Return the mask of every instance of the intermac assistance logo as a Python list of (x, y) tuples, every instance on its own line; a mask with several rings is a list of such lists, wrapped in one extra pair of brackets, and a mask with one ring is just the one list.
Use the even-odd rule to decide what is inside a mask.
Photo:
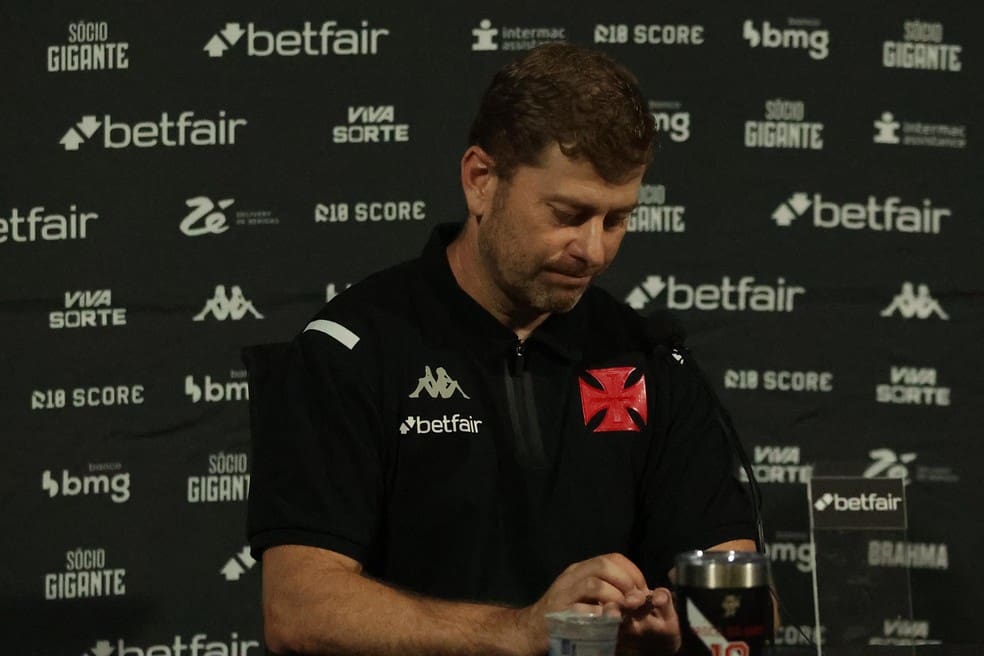
[(372, 27), (368, 20), (362, 20), (358, 27), (344, 27), (334, 20), (327, 20), (318, 25), (305, 21), (300, 29), (289, 29), (274, 31), (260, 29), (255, 22), (246, 23), (245, 30), (239, 22), (229, 22), (209, 39), (203, 49), (212, 58), (222, 57), (245, 37), (246, 55), (251, 57), (286, 56), (333, 56), (374, 55), (378, 53), (381, 40), (390, 35), (390, 29)]
[(66, 130), (59, 143), (68, 151), (78, 151), (82, 144), (89, 142), (101, 129), (103, 134), (101, 144), (104, 149), (146, 148), (162, 146), (167, 147), (206, 146), (230, 146), (236, 144), (237, 129), (247, 125), (247, 119), (226, 117), (226, 110), (219, 110), (217, 118), (197, 118), (194, 110), (179, 111), (176, 117), (166, 112), (162, 112), (159, 119), (131, 123), (115, 119), (109, 114), (103, 115), (101, 119), (95, 115), (85, 115)]
[(666, 292), (665, 307), (674, 310), (690, 310), (715, 311), (792, 312), (795, 308), (796, 297), (807, 292), (804, 287), (787, 285), (785, 278), (778, 277), (775, 285), (757, 284), (754, 276), (741, 276), (735, 284), (730, 276), (723, 276), (719, 285), (714, 283), (694, 285), (678, 281), (673, 274), (665, 278), (659, 275), (650, 275), (639, 285), (632, 289), (624, 300), (635, 309), (642, 310)]
[(472, 51), (520, 51), (529, 50), (541, 44), (546, 43), (566, 40), (566, 28), (557, 26), (494, 26), (493, 21), (487, 18), (482, 18), (477, 27), (471, 30), (473, 36)]
[(967, 142), (967, 126), (960, 124), (949, 124), (927, 123), (917, 121), (899, 120), (893, 112), (885, 111), (873, 123), (874, 129), (873, 142), (879, 144), (960, 149), (966, 148)]
[(109, 30), (107, 22), (78, 21), (69, 24), (67, 30), (67, 43), (52, 45), (47, 48), (47, 72), (65, 72), (124, 69), (129, 68), (128, 50), (129, 42), (109, 41)]
[(883, 200), (874, 195), (869, 195), (865, 202), (840, 202), (825, 200), (824, 194), (796, 191), (786, 200), (778, 205), (770, 217), (780, 227), (790, 227), (797, 219), (805, 217), (807, 212), (812, 206), (812, 225), (818, 229), (843, 228), (850, 230), (866, 230), (885, 233), (894, 232), (928, 234), (940, 234), (943, 218), (953, 216), (950, 208), (936, 207), (931, 199), (923, 199), (921, 206), (904, 204), (900, 196), (887, 196)]
[(882, 67), (933, 71), (958, 72), (962, 70), (961, 56), (962, 52), (962, 45), (944, 43), (944, 25), (939, 22), (928, 22), (917, 20), (910, 20), (903, 23), (903, 41), (888, 40), (883, 42), (882, 55)]
[(922, 320), (934, 317), (944, 320), (949, 320), (949, 316), (943, 309), (940, 303), (932, 296), (928, 284), (916, 284), (907, 281), (902, 284), (901, 293), (896, 294), (891, 303), (880, 312), (881, 317), (891, 317), (897, 315), (905, 319), (918, 319)]
[(231, 320), (238, 321), (249, 315), (256, 319), (263, 319), (264, 317), (255, 307), (252, 301), (248, 300), (239, 285), (232, 285), (231, 294), (227, 294), (225, 286), (220, 284), (215, 287), (213, 296), (207, 300), (202, 310), (193, 317), (193, 321), (203, 321), (210, 315), (215, 319), (219, 321)]
[[(232, 198), (225, 198), (214, 201), (208, 196), (197, 196), (186, 200), (185, 204), (190, 210), (182, 219), (179, 225), (180, 231), (187, 236), (194, 237), (211, 234), (220, 234), (226, 232), (229, 228), (229, 223), (225, 210), (229, 209), (236, 201)], [(275, 225), (280, 223), (280, 219), (268, 210), (237, 210), (234, 214), (235, 224), (252, 226), (261, 225)]]
[(829, 30), (821, 28), (821, 22), (815, 18), (787, 18), (787, 27), (776, 27), (766, 19), (759, 24), (749, 18), (743, 22), (742, 35), (751, 48), (780, 49), (798, 49), (807, 50), (810, 58), (814, 60), (825, 60), (829, 53), (830, 34)]
[(806, 104), (801, 100), (790, 100), (776, 98), (764, 102), (764, 120), (749, 120), (745, 122), (744, 137), (745, 148), (767, 148), (813, 150), (823, 150), (823, 123), (806, 121)]

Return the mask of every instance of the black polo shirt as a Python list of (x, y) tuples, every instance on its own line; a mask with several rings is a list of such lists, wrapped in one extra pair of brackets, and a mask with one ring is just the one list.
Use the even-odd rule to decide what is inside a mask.
[(288, 347), (264, 384), (256, 384), (251, 366), (254, 446), (248, 529), (254, 557), (273, 544), (303, 544), (333, 550), (362, 562), (368, 574), (397, 586), (435, 597), (525, 605), (537, 600), (567, 565), (608, 552), (622, 552), (640, 566), (650, 586), (664, 584), (675, 553), (755, 535), (750, 504), (736, 479), (729, 445), (718, 424), (710, 396), (696, 371), (679, 361), (634, 311), (593, 286), (571, 312), (552, 315), (522, 343), (457, 286), (444, 252), (459, 226), (437, 228), (421, 257), (371, 276), (333, 299)]

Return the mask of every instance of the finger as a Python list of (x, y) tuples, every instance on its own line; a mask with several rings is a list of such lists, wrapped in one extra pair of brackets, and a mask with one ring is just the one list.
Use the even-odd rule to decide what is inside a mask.
[(634, 587), (645, 590), (649, 588), (642, 572), (635, 563), (623, 554), (615, 552), (608, 554), (604, 557), (617, 567), (623, 573), (628, 576)]
[(626, 594), (633, 590), (647, 590), (645, 580), (638, 568), (628, 559), (620, 554), (615, 553), (596, 557), (576, 564), (571, 568), (580, 576), (592, 576), (606, 581)]
[(575, 602), (588, 603), (613, 603), (621, 606), (626, 604), (625, 596), (621, 590), (605, 580), (597, 577), (585, 577), (576, 583), (572, 591)]

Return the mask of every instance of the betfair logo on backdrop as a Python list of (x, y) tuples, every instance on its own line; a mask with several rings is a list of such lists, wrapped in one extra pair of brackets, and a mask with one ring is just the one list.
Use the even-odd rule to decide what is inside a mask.
[(962, 52), (962, 45), (942, 43), (944, 27), (942, 23), (913, 20), (903, 22), (903, 41), (887, 41), (883, 42), (882, 61), (883, 67), (922, 70), (958, 72), (962, 70), (962, 63), (960, 59)]
[(129, 42), (110, 42), (107, 22), (78, 21), (68, 24), (67, 44), (50, 45), (47, 50), (47, 71), (52, 72), (64, 72), (98, 70), (125, 69), (129, 68), (128, 52)]
[(393, 105), (382, 105), (378, 106), (349, 106), (347, 113), (347, 124), (334, 126), (332, 133), (334, 143), (375, 143), (406, 142), (410, 141), (409, 125), (395, 123), (395, 110)]
[(666, 189), (664, 185), (642, 185), (638, 197), (638, 206), (631, 212), (627, 224), (627, 232), (684, 232), (686, 228), (684, 220), (686, 206), (666, 204)]
[(746, 148), (769, 148), (823, 150), (823, 123), (805, 121), (805, 103), (800, 100), (789, 100), (777, 98), (765, 102), (764, 120), (750, 120), (745, 122), (744, 143)]
[(130, 123), (115, 120), (108, 113), (100, 119), (94, 115), (84, 115), (81, 120), (69, 127), (60, 141), (65, 150), (78, 151), (81, 145), (92, 139), (101, 128), (103, 133), (102, 147), (108, 149), (121, 149), (130, 147), (145, 148), (161, 146), (170, 147), (236, 145), (237, 130), (249, 122), (244, 118), (227, 118), (225, 110), (219, 110), (216, 119), (195, 118), (195, 111), (180, 111), (176, 118), (164, 111), (159, 120)]
[(662, 295), (666, 291), (665, 307), (674, 310), (691, 310), (714, 311), (793, 312), (796, 296), (807, 292), (803, 287), (788, 285), (783, 277), (778, 277), (775, 285), (757, 284), (753, 276), (743, 276), (734, 284), (730, 276), (724, 276), (719, 284), (690, 285), (679, 281), (672, 275), (666, 278), (657, 275), (648, 277), (645, 281), (630, 292), (625, 299), (630, 306), (638, 310), (644, 309), (649, 303)]
[(870, 230), (878, 232), (893, 232), (937, 234), (941, 231), (942, 219), (952, 215), (951, 209), (934, 207), (931, 199), (923, 199), (921, 207), (903, 204), (899, 196), (890, 196), (881, 201), (871, 194), (865, 203), (840, 203), (825, 201), (822, 194), (816, 193), (811, 196), (805, 192), (796, 192), (774, 210), (771, 217), (777, 226), (788, 227), (797, 219), (801, 217), (813, 206), (812, 225), (818, 228), (844, 228), (850, 230)]
[(772, 49), (780, 48), (785, 49), (803, 49), (808, 50), (809, 57), (815, 60), (821, 60), (827, 58), (829, 51), (830, 30), (820, 29), (820, 20), (813, 18), (789, 18), (787, 27), (781, 28), (773, 26), (768, 20), (762, 21), (761, 26), (757, 26), (753, 20), (749, 19), (744, 21), (742, 35), (752, 48), (762, 47)]
[(472, 51), (518, 51), (529, 50), (541, 44), (546, 43), (565, 40), (566, 28), (553, 26), (544, 27), (509, 26), (495, 27), (490, 19), (483, 18), (477, 27), (471, 30), (473, 36)]
[(236, 46), (245, 35), (247, 55), (251, 57), (283, 56), (376, 55), (382, 38), (390, 35), (389, 29), (370, 27), (369, 20), (362, 20), (358, 27), (350, 28), (341, 27), (337, 21), (327, 20), (316, 26), (306, 20), (300, 30), (269, 31), (258, 28), (255, 22), (247, 23), (245, 29), (237, 22), (230, 22), (208, 40), (203, 49), (212, 58), (221, 57), (230, 49)]
[(81, 656), (254, 656), (260, 652), (260, 643), (255, 640), (240, 639), (238, 632), (232, 632), (227, 640), (209, 640), (208, 635), (204, 633), (196, 633), (189, 638), (176, 634), (171, 642), (140, 646), (129, 643), (123, 637), (115, 641), (103, 640), (97, 641)]
[(24, 215), (20, 214), (17, 208), (12, 208), (8, 218), (0, 217), (0, 244), (9, 241), (22, 243), (40, 241), (57, 241), (83, 239), (87, 238), (87, 223), (92, 220), (98, 220), (99, 214), (92, 212), (79, 212), (76, 205), (72, 204), (66, 214), (50, 213), (44, 215), (44, 206), (33, 207)]
[(916, 285), (908, 281), (903, 283), (900, 293), (895, 296), (890, 304), (879, 313), (883, 317), (890, 317), (896, 314), (905, 319), (927, 319), (934, 316), (944, 320), (949, 320), (948, 314), (944, 311), (939, 302), (931, 294), (928, 285), (924, 284)]
[(78, 548), (66, 552), (64, 571), (47, 573), (44, 577), (44, 600), (56, 600), (122, 596), (126, 595), (126, 569), (107, 567), (106, 549), (102, 548)]
[(233, 284), (231, 294), (227, 294), (224, 285), (220, 284), (215, 287), (213, 296), (207, 300), (202, 310), (193, 317), (193, 321), (203, 321), (209, 315), (220, 321), (231, 320), (238, 321), (249, 315), (257, 319), (264, 319), (263, 315), (259, 313), (251, 301), (246, 298), (240, 286)]
[(255, 566), (256, 562), (251, 555), (249, 545), (246, 545), (235, 555), (228, 559), (220, 571), (220, 573), (226, 581), (238, 581), (244, 574)]

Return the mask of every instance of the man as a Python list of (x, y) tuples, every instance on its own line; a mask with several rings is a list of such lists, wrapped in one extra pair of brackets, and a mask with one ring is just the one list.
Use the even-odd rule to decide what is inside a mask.
[(562, 43), (539, 47), (499, 73), (486, 93), (460, 166), (468, 214), (464, 226), (439, 227), (420, 258), (370, 277), (331, 301), (291, 345), (275, 386), (253, 394), (255, 405), (275, 409), (271, 430), (257, 429), (249, 531), (254, 554), (262, 554), (265, 637), (273, 652), (313, 654), (543, 654), (547, 649), (546, 613), (579, 605), (621, 612), (620, 649), (671, 654), (680, 647), (679, 627), (667, 585), (675, 553), (698, 548), (754, 550), (751, 508), (732, 474), (731, 456), (704, 383), (638, 316), (589, 282), (613, 261), (653, 151), (654, 125), (632, 75), (602, 54)]

